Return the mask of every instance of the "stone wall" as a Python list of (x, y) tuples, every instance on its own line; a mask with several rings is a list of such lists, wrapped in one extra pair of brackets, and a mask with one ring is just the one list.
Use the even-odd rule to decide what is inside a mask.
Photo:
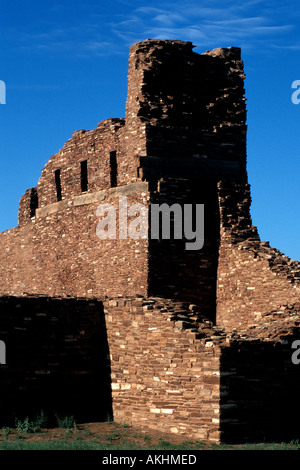
[[(277, 338), (275, 341), (255, 338), (248, 338), (248, 340), (232, 340), (226, 347), (222, 348), (220, 364), (220, 442), (234, 443), (259, 442), (290, 442), (298, 439), (299, 433), (298, 424), (300, 415), (299, 398), (300, 389), (299, 372), (299, 365), (293, 364), (291, 358), (293, 351), (291, 347), (294, 339), (299, 340), (299, 320), (298, 327), (292, 332), (281, 332), (281, 338)], [(269, 333), (267, 328), (264, 333)]]
[(148, 189), (147, 182), (104, 190), (94, 193), (81, 195), (70, 200), (51, 204), (37, 209), (35, 217), (25, 224), (0, 234), (0, 261), (3, 271), (0, 281), (0, 291), (2, 295), (21, 295), (29, 293), (59, 296), (78, 296), (87, 297), (143, 294), (147, 296), (147, 278), (148, 260), (147, 253), (148, 239), (99, 239), (97, 235), (97, 225), (102, 218), (96, 215), (99, 205), (109, 203), (115, 208), (118, 222), (119, 218), (119, 197), (127, 197), (128, 205), (136, 203), (148, 204)]
[(159, 298), (146, 298), (138, 297), (134, 299), (112, 299), (104, 302), (111, 367), (111, 381), (114, 417), (117, 422), (125, 422), (147, 429), (156, 429), (200, 440), (223, 442), (287, 441), (298, 438), (297, 424), (300, 413), (298, 398), (300, 390), (299, 367), (292, 362), (293, 342), (300, 338), (300, 307), (270, 314), (265, 321), (246, 331), (236, 329), (229, 331), (213, 324), (202, 316), (201, 311), (196, 305)]
[(203, 320), (195, 305), (143, 297), (108, 299), (103, 302), (98, 299), (60, 298), (41, 296), (14, 297), (0, 298), (0, 338), (6, 344), (6, 365), (0, 365), (1, 407), (1, 426), (14, 425), (15, 418), (33, 417), (43, 410), (53, 424), (56, 414), (74, 415), (78, 422), (98, 421), (113, 417), (116, 422), (138, 425), (142, 429), (150, 428), (202, 439), (219, 440), (219, 368), (220, 350), (211, 337), (214, 332), (211, 323)]
[(183, 157), (196, 157), (240, 162), (244, 178), (246, 148), (245, 103), (243, 81), (244, 77), (243, 66), (238, 48), (217, 49), (201, 54), (194, 53), (192, 42), (147, 40), (133, 45), (130, 50), (128, 99), (127, 104), (127, 118), (135, 124), (135, 151), (138, 155), (159, 156), (164, 158)]
[[(149, 294), (194, 303), (201, 309), (202, 315), (214, 321), (216, 313), (216, 284), (218, 256), (219, 227), (218, 208), (216, 194), (216, 184), (210, 180), (202, 181), (200, 186), (196, 181), (188, 179), (170, 179), (163, 179), (159, 182), (157, 191), (152, 191), (150, 202), (152, 208), (154, 204), (160, 205), (168, 204), (169, 208), (179, 204), (182, 209), (176, 215), (176, 208), (171, 226), (181, 224), (183, 234), (182, 239), (176, 240), (171, 230), (171, 240), (163, 239), (161, 234), (158, 240), (149, 237)], [(204, 218), (196, 216), (195, 204), (204, 205)], [(189, 224), (185, 225), (187, 206), (192, 207), (194, 213), (189, 220)], [(188, 230), (197, 231), (197, 235), (194, 240), (189, 240)], [(202, 231), (204, 235), (203, 245), (197, 245), (201, 243)]]
[[(165, 296), (200, 304), (209, 318), (216, 319), (216, 278), (219, 237), (219, 220), (217, 194), (217, 184), (220, 179), (242, 182), (246, 179), (244, 74), (239, 48), (217, 49), (200, 54), (194, 53), (190, 42), (149, 40), (134, 45), (130, 48), (126, 119), (108, 119), (101, 122), (94, 131), (76, 131), (59, 152), (51, 157), (43, 170), (36, 187), (27, 191), (20, 202), (18, 227), (0, 235), (1, 261), (6, 271), (0, 282), (0, 291), (4, 294), (40, 293), (55, 295), (107, 296), (140, 294)], [(205, 204), (205, 229), (203, 249), (193, 252), (185, 249), (185, 240), (152, 240), (149, 233), (149, 240), (98, 240), (96, 235), (97, 217), (97, 205), (113, 201), (117, 207), (118, 197), (128, 194), (128, 204), (135, 202), (144, 203), (148, 209), (152, 204)]]
[(176, 434), (188, 439), (208, 440), (214, 442), (244, 442), (268, 440), (278, 441), (297, 439), (297, 425), (300, 412), (298, 402), (300, 387), (298, 366), (292, 363), (292, 342), (299, 339), (300, 327), (300, 308), (270, 315), (267, 322), (249, 330), (228, 332), (205, 319), (196, 305), (159, 298), (146, 298), (142, 296), (108, 299), (51, 298), (44, 296), (22, 297), (1, 297), (0, 302), (0, 339), (6, 344), (6, 365), (0, 365), (1, 407), (1, 426), (13, 425), (15, 418), (33, 417), (43, 410), (50, 420), (50, 424), (55, 423), (55, 415), (74, 415), (78, 422), (97, 421), (113, 418), (117, 422), (131, 424), (144, 430), (157, 429), (168, 434)]
[(144, 428), (157, 429), (167, 433), (181, 434), (199, 439), (219, 440), (219, 371), (220, 349), (212, 343), (211, 335), (213, 331), (209, 322), (202, 324), (202, 334), (198, 331), (200, 316), (197, 311), (196, 306), (153, 298), (138, 298), (134, 299), (112, 299), (104, 303), (108, 338), (110, 353), (112, 392), (114, 419), (118, 422), (130, 423)]
[(299, 303), (300, 293), (300, 263), (290, 259), (278, 250), (270, 247), (268, 242), (261, 242), (256, 227), (252, 226), (250, 214), (250, 193), (249, 186), (234, 185), (220, 183), (218, 187), (220, 212), (220, 244), (218, 262), (217, 301), (217, 314), (216, 321), (218, 325), (226, 327), (229, 331), (234, 328), (247, 330), (254, 325), (263, 321), (271, 312), (284, 310), (288, 306), (292, 306)]
[(110, 376), (108, 356), (108, 347), (102, 303), (96, 300), (55, 298), (33, 296), (29, 297), (0, 297), (0, 339), (6, 344), (6, 365), (0, 365), (0, 385), (1, 389), (0, 414), (0, 426), (15, 426), (15, 419), (32, 418), (43, 411), (49, 419), (49, 424), (55, 424), (55, 414), (64, 416), (72, 415), (81, 422), (105, 420), (112, 414)]
[(98, 127), (92, 131), (87, 131), (83, 130), (74, 132), (72, 137), (57, 154), (51, 157), (42, 171), (37, 187), (39, 198), (39, 207), (43, 207), (58, 201), (55, 180), (55, 171), (60, 169), (61, 200), (69, 200), (82, 193), (81, 184), (81, 161), (87, 161), (87, 188), (86, 193), (107, 189), (111, 187), (110, 174), (110, 152), (116, 151), (119, 158), (120, 156), (119, 135), (124, 125), (124, 120), (120, 119), (110, 119), (100, 123)]
[[(259, 421), (262, 433), (268, 434), (273, 425), (272, 414), (288, 396), (282, 389), (282, 373), (290, 388), (298, 389), (298, 379), (288, 357), (289, 342), (298, 335), (300, 308), (300, 266), (261, 240), (256, 227), (252, 225), (250, 209), (251, 198), (246, 169), (246, 117), (243, 65), (239, 48), (216, 49), (200, 54), (194, 53), (191, 42), (148, 40), (133, 45), (130, 49), (126, 119), (105, 119), (92, 131), (79, 130), (47, 163), (36, 186), (26, 191), (20, 202), (18, 227), (0, 234), (0, 260), (2, 271), (0, 282), (0, 328), (8, 344), (14, 345), (16, 353), (11, 366), (1, 371), (15, 403), (21, 390), (35, 391), (43, 390), (59, 376), (63, 382), (76, 370), (76, 361), (83, 356), (88, 360), (81, 366), (97, 381), (100, 376), (90, 349), (96, 337), (109, 353), (111, 374), (106, 376), (105, 384), (111, 384), (111, 405), (115, 420), (201, 439), (218, 441), (232, 435), (255, 436), (255, 426), (248, 408), (258, 420), (261, 409), (266, 409), (263, 422)], [(151, 219), (147, 238), (120, 238), (117, 230), (116, 239), (98, 239), (99, 205), (108, 203), (114, 208), (118, 222), (120, 197), (127, 198), (128, 205), (142, 203), (150, 213), (155, 204), (189, 205), (195, 210), (196, 205), (204, 205), (204, 245), (198, 250), (186, 250), (186, 243), (191, 241), (186, 234), (179, 240), (171, 233), (171, 239), (151, 238)], [(28, 339), (37, 349), (37, 355), (29, 348), (24, 357), (25, 373), (18, 369), (18, 360)], [(266, 404), (270, 389), (268, 379), (275, 390), (270, 406)], [(77, 334), (88, 327), (87, 343)], [(258, 383), (259, 390), (250, 387), (243, 396), (245, 385)], [(59, 363), (63, 368), (62, 376), (55, 374)], [(171, 216), (171, 227), (176, 223), (176, 217)], [(95, 319), (99, 313), (101, 327)], [(292, 408), (281, 407), (290, 414)], [(195, 230), (195, 212), (192, 218)]]

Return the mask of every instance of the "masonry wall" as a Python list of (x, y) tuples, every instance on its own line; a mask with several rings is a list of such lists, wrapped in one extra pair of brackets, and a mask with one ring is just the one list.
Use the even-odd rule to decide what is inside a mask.
[(140, 155), (159, 156), (164, 158), (183, 157), (196, 157), (240, 162), (243, 175), (246, 149), (245, 103), (243, 82), (244, 74), (239, 48), (216, 49), (202, 54), (193, 53), (193, 46), (191, 42), (148, 40), (133, 45), (130, 50), (128, 100), (126, 120), (134, 121), (136, 128), (136, 139), (135, 152)]
[(279, 251), (269, 246), (269, 242), (261, 242), (256, 227), (252, 226), (249, 208), (251, 202), (249, 186), (233, 185), (228, 184), (219, 184), (220, 226), (220, 243), (218, 263), (217, 300), (217, 312), (216, 321), (218, 325), (223, 326), (231, 330), (235, 327), (239, 330), (245, 330), (262, 321), (272, 312), (283, 310), (287, 307), (299, 303), (300, 293), (300, 263), (292, 260)]
[(221, 180), (246, 184), (246, 114), (243, 81), (244, 77), (243, 66), (238, 48), (217, 49), (201, 54), (194, 53), (191, 42), (148, 40), (133, 45), (130, 49), (128, 91), (126, 114), (126, 124), (132, 131), (130, 142), (133, 146), (132, 152), (138, 163), (138, 176), (148, 181), (151, 194), (151, 204), (194, 204), (205, 204), (205, 221), (204, 246), (199, 251), (188, 251), (185, 247), (186, 239), (157, 240), (149, 239), (149, 295), (157, 295), (197, 303), (209, 319), (216, 319), (216, 292), (219, 236), (219, 214), (217, 184)]
[(282, 332), (281, 337), (276, 340), (265, 341), (264, 338), (259, 339), (250, 338), (246, 341), (232, 340), (230, 345), (222, 349), (220, 364), (220, 437), (222, 442), (233, 443), (260, 442), (290, 442), (299, 438), (298, 424), (300, 415), (299, 398), (300, 389), (299, 372), (299, 365), (293, 364), (292, 357), (294, 350), (291, 346), (294, 340), (299, 340), (299, 327), (292, 332)]
[[(289, 399), (282, 389), (281, 374), (298, 391), (297, 376), (288, 364), (287, 348), (281, 348), (281, 335), (285, 330), (293, 339), (298, 332), (300, 308), (299, 301), (300, 265), (260, 240), (257, 229), (252, 224), (250, 209), (251, 199), (246, 170), (246, 114), (243, 81), (244, 75), (240, 52), (237, 48), (218, 49), (195, 55), (191, 42), (148, 40), (133, 45), (130, 49), (126, 119), (110, 119), (103, 121), (92, 131), (78, 130), (46, 165), (36, 186), (26, 191), (20, 202), (18, 227), (0, 234), (0, 261), (2, 268), (0, 283), (1, 332), (18, 353), (7, 369), (0, 370), (9, 390), (19, 390), (6, 397), (11, 408), (21, 396), (18, 391), (45, 391), (50, 383), (53, 391), (56, 378), (77, 375), (76, 361), (86, 356), (81, 372), (87, 371), (97, 382), (100, 373), (80, 332), (88, 328), (87, 339), (108, 345), (111, 371), (106, 383), (111, 383), (111, 404), (115, 420), (201, 439), (217, 441), (227, 435), (247, 434), (247, 422), (255, 432), (249, 409), (257, 419), (261, 410), (266, 408), (266, 429), (272, 429), (272, 416), (279, 403)], [(185, 244), (192, 240), (133, 238), (98, 239), (97, 229), (100, 219), (98, 208), (103, 204), (111, 204), (119, 221), (119, 197), (126, 197), (128, 205), (139, 203), (150, 209), (156, 204), (204, 204), (204, 245), (199, 251), (187, 250)], [(60, 296), (56, 304), (59, 315), (43, 306), (38, 293), (48, 297)], [(26, 350), (22, 371), (18, 368), (17, 359), (25, 349), (27, 340), (39, 350), (31, 363), (31, 349)], [(94, 298), (100, 310), (104, 301), (105, 326), (98, 327), (92, 302)], [(70, 296), (86, 298), (79, 309), (62, 301)], [(266, 407), (266, 396), (271, 392), (263, 372), (275, 388), (273, 404)], [(255, 386), (245, 390), (244, 384), (259, 384), (259, 394)], [(61, 362), (65, 371), (59, 376), (56, 372)], [(258, 361), (248, 367), (249, 355)], [(8, 296), (22, 296), (19, 301)]]
[(15, 426), (15, 418), (22, 420), (27, 417), (32, 419), (43, 411), (48, 418), (48, 425), (56, 425), (55, 414), (63, 417), (73, 415), (78, 422), (85, 422), (106, 420), (112, 411), (109, 363), (107, 359), (109, 354), (102, 303), (97, 300), (52, 298), (37, 296), (30, 297), (0, 297), (0, 338), (6, 345), (6, 364), (0, 364), (0, 384), (1, 390), (0, 413), (0, 426)]
[(106, 325), (110, 349), (112, 398), (114, 418), (119, 423), (127, 422), (147, 430), (154, 429), (188, 438), (218, 442), (236, 443), (255, 442), (289, 442), (298, 438), (299, 398), (300, 387), (299, 376), (299, 365), (292, 363), (292, 355), (296, 349), (292, 347), (294, 340), (299, 341), (300, 308), (296, 311), (291, 308), (283, 312), (275, 312), (263, 322), (246, 331), (234, 329), (230, 331), (214, 326), (203, 318), (196, 305), (156, 298), (112, 299), (105, 302)]
[[(51, 157), (45, 166), (36, 187), (27, 190), (20, 202), (18, 227), (0, 235), (1, 262), (6, 272), (0, 282), (0, 292), (8, 294), (41, 293), (60, 295), (106, 296), (143, 294), (159, 295), (199, 303), (210, 318), (215, 318), (216, 273), (219, 237), (218, 229), (217, 184), (220, 178), (239, 182), (245, 180), (245, 103), (243, 83), (243, 66), (238, 48), (218, 49), (201, 54), (194, 53), (190, 42), (148, 40), (133, 45), (130, 49), (126, 119), (110, 119), (103, 121), (93, 131), (77, 130), (59, 152)], [(205, 205), (205, 247), (196, 253), (184, 249), (185, 241), (171, 240), (98, 240), (96, 236), (97, 218), (97, 205), (112, 201), (117, 205), (118, 196), (131, 193), (127, 203), (159, 204), (184, 203)]]
[[(219, 226), (218, 210), (216, 194), (216, 184), (212, 180), (202, 181), (200, 187), (197, 182), (189, 179), (164, 179), (159, 182), (157, 191), (151, 193), (151, 204), (161, 205), (166, 204), (170, 207), (174, 207), (174, 215), (171, 214), (171, 240), (162, 240), (162, 233), (158, 240), (149, 238), (149, 295), (156, 295), (197, 304), (204, 316), (214, 321), (216, 313), (216, 283), (218, 256)], [(173, 231), (174, 225), (181, 225), (182, 233), (182, 239), (176, 239)], [(204, 217), (196, 216), (196, 204), (204, 205)], [(187, 219), (188, 206), (192, 211), (191, 217)], [(176, 214), (176, 204), (180, 205), (181, 210)], [(196, 232), (193, 236), (188, 233), (189, 231)], [(188, 219), (190, 224), (185, 224)]]
[[(32, 418), (43, 410), (51, 424), (55, 423), (55, 415), (72, 415), (80, 422), (100, 421), (113, 417), (115, 422), (133, 424), (143, 429), (159, 429), (164, 432), (199, 439), (219, 440), (219, 395), (220, 379), (219, 372), (220, 350), (217, 335), (214, 343), (211, 337), (212, 333), (218, 334), (208, 322), (204, 322), (195, 305), (143, 297), (108, 299), (103, 302), (98, 299), (52, 298), (44, 296), (15, 297), (0, 298), (0, 339), (6, 343), (6, 365), (0, 365), (1, 404), (1, 426), (14, 425), (15, 419)], [(201, 332), (197, 329), (202, 320)]]
[(219, 398), (220, 380), (219, 371), (220, 349), (211, 338), (212, 330), (209, 323), (203, 323), (201, 335), (198, 330), (199, 315), (195, 305), (150, 298), (138, 298), (134, 299), (112, 299), (104, 302), (104, 307), (110, 353), (112, 397), (114, 419), (120, 423), (129, 423), (145, 429), (158, 429), (163, 432), (176, 434), (200, 440), (207, 439), (214, 441), (219, 441)]
[(119, 148), (118, 136), (124, 124), (124, 120), (108, 120), (100, 123), (98, 127), (92, 131), (87, 131), (83, 130), (74, 132), (72, 138), (66, 142), (62, 149), (55, 155), (50, 158), (42, 172), (37, 187), (39, 198), (39, 208), (58, 201), (55, 180), (55, 171), (60, 169), (61, 199), (68, 200), (82, 193), (81, 186), (81, 161), (87, 161), (87, 193), (110, 188), (110, 152), (115, 150), (119, 156)]
[(49, 424), (55, 424), (55, 415), (74, 415), (78, 422), (99, 421), (112, 417), (116, 422), (131, 424), (145, 430), (154, 429), (188, 438), (216, 442), (285, 441), (297, 438), (300, 409), (298, 404), (299, 388), (299, 366), (292, 363), (293, 341), (299, 339), (300, 308), (297, 313), (291, 310), (279, 313), (246, 333), (236, 331), (229, 333), (205, 320), (196, 305), (157, 298), (144, 297), (107, 299), (103, 302), (98, 299), (52, 298), (44, 296), (2, 297), (0, 301), (0, 339), (6, 344), (6, 364), (0, 366), (1, 404), (1, 426), (14, 425), (15, 418), (35, 417), (42, 409), (49, 419)]
[[(97, 225), (104, 218), (96, 215), (99, 205), (109, 203), (116, 209), (117, 223), (119, 219), (119, 197), (126, 197), (129, 205), (136, 203), (148, 204), (148, 193), (147, 182), (136, 186), (128, 185), (123, 188), (113, 188), (48, 205), (37, 210), (36, 217), (26, 224), (0, 234), (0, 260), (3, 270), (0, 281), (0, 291), (2, 295), (21, 295), (25, 293), (52, 295), (93, 297), (98, 296), (132, 295), (136, 293), (147, 294), (147, 274), (148, 264), (147, 251), (148, 239), (99, 239), (97, 235)], [(132, 218), (128, 218), (128, 225)]]

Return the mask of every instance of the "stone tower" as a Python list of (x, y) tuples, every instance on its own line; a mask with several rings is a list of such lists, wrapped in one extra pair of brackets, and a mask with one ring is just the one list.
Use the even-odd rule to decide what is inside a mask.
[[(216, 312), (216, 286), (220, 231), (220, 211), (218, 199), (218, 183), (238, 184), (242, 201), (247, 181), (246, 166), (246, 114), (243, 81), (244, 75), (239, 48), (216, 49), (200, 55), (192, 51), (194, 46), (189, 42), (149, 40), (132, 46), (130, 52), (126, 125), (132, 137), (131, 155), (138, 160), (138, 176), (149, 183), (151, 194), (150, 203), (163, 204), (205, 204), (205, 221), (204, 246), (201, 251), (186, 251), (183, 241), (171, 240), (149, 240), (149, 294), (192, 301), (201, 306), (202, 313), (214, 320)], [(248, 206), (243, 215), (249, 219)]]

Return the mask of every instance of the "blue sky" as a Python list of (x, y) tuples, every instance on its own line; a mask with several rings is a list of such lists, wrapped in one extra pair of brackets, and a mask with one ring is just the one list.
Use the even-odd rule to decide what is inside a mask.
[(300, 259), (299, 234), (300, 230), (299, 201), (300, 105), (292, 104), (292, 82), (300, 79), (300, 3), (295, 0), (284, 2), (276, 0), (222, 1), (133, 1), (129, 0), (99, 1), (94, 0), (28, 1), (0, 0), (0, 79), (6, 83), (6, 104), (0, 106), (0, 231), (16, 226), (19, 200), (25, 190), (36, 185), (43, 167), (50, 157), (58, 151), (77, 129), (94, 129), (101, 120), (112, 117), (125, 117), (125, 106), (127, 90), (127, 71), (129, 47), (134, 42), (150, 38), (190, 40), (196, 46), (195, 51), (200, 53), (218, 47), (238, 46), (242, 48), (242, 58), (245, 62), (248, 136), (248, 171), (253, 200), (251, 210), (254, 225), (258, 226), (260, 236), (293, 259)]

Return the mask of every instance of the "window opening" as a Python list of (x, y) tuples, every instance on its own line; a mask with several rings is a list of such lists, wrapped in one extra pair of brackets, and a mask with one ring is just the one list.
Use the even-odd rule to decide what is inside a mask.
[(110, 179), (111, 187), (116, 187), (117, 185), (117, 156), (116, 151), (112, 151), (111, 153), (110, 151)]
[(57, 197), (57, 201), (61, 201), (62, 197), (61, 182), (61, 180), (60, 169), (56, 169), (58, 170), (55, 170), (55, 179), (56, 189)]
[(87, 160), (81, 162), (81, 192), (86, 192), (88, 188), (88, 182), (87, 165)]

